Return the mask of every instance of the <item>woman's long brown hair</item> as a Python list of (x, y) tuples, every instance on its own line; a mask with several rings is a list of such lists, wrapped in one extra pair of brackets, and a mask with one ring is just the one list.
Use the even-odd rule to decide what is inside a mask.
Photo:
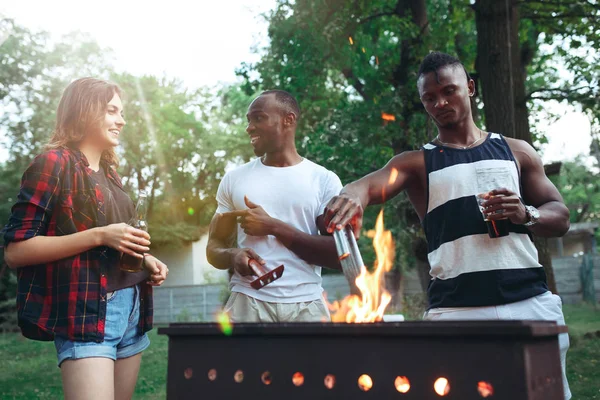
[[(56, 117), (56, 125), (46, 149), (51, 149), (75, 147), (88, 133), (97, 131), (107, 112), (107, 105), (115, 94), (121, 95), (121, 90), (116, 84), (98, 79), (86, 77), (78, 79), (68, 85), (63, 94), (58, 107)], [(103, 151), (101, 158), (114, 168), (118, 165), (118, 157), (113, 149)]]

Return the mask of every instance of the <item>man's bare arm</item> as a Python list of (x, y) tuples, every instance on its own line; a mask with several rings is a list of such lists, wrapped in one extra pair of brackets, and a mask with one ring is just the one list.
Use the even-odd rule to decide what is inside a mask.
[(325, 211), (325, 222), (329, 232), (346, 225), (351, 222), (357, 236), (362, 226), (362, 219), (364, 208), (369, 205), (380, 204), (394, 197), (399, 193), (407, 188), (411, 181), (416, 178), (416, 165), (420, 162), (422, 163), (423, 155), (421, 151), (409, 151), (393, 157), (383, 168), (345, 186), (339, 196), (334, 197), (329, 203)]
[(568, 231), (570, 226), (569, 217), (569, 211), (564, 202), (558, 190), (545, 174), (543, 164), (541, 159), (535, 150), (527, 143), (523, 141), (509, 139), (509, 143), (513, 152), (521, 165), (521, 177), (523, 194), (523, 198), (526, 204), (536, 207), (540, 213), (540, 217), (537, 223), (528, 228), (536, 235), (544, 237), (557, 237), (562, 236)]
[(209, 231), (209, 238), (206, 251), (207, 257), (210, 264), (219, 269), (225, 270), (233, 267), (237, 271), (244, 276), (253, 275), (253, 271), (249, 267), (248, 263), (252, 258), (265, 265), (264, 260), (257, 254), (253, 250), (248, 248), (242, 249), (234, 247), (234, 240), (237, 221), (235, 216), (228, 216), (217, 212), (211, 221)]

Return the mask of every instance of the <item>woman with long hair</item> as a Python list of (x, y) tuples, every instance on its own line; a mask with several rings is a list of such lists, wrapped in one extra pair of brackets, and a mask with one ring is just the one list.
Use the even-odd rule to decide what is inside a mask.
[[(113, 83), (91, 78), (82, 78), (71, 83), (65, 90), (58, 106), (55, 129), (44, 153), (36, 157), (23, 175), (19, 194), (8, 223), (4, 228), (5, 260), (9, 267), (17, 269), (18, 283), (17, 304), (19, 325), (24, 336), (36, 340), (54, 341), (66, 399), (128, 399), (132, 397), (141, 361), (141, 353), (150, 345), (146, 332), (152, 328), (152, 287), (163, 283), (168, 273), (168, 266), (149, 254), (150, 237), (147, 232), (128, 225), (135, 213), (133, 202), (125, 192), (115, 169), (118, 161), (114, 151), (125, 124), (120, 88)], [(123, 254), (142, 259), (144, 268), (137, 272), (127, 272), (119, 269), (119, 260)]]

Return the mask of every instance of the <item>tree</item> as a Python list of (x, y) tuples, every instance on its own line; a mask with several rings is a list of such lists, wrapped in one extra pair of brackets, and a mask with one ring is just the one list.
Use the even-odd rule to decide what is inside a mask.
[(581, 156), (573, 161), (563, 163), (560, 175), (553, 179), (570, 211), (570, 222), (575, 223), (596, 221), (600, 220), (600, 181), (598, 178), (598, 174), (590, 170)]
[[(101, 47), (87, 36), (75, 33), (67, 36), (57, 45), (50, 45), (49, 35), (29, 31), (9, 21), (2, 21), (0, 27), (10, 34), (0, 45), (0, 65), (7, 66), (0, 69), (0, 130), (6, 139), (4, 144), (8, 151), (8, 160), (0, 164), (0, 227), (7, 222), (20, 185), (20, 178), (34, 156), (40, 153), (50, 137), (55, 121), (55, 111), (64, 88), (73, 80), (84, 75), (112, 79), (123, 88), (126, 125), (121, 136), (122, 146), (118, 149), (121, 160), (118, 170), (130, 195), (135, 199), (139, 189), (148, 190), (151, 200), (149, 221), (153, 244), (174, 247), (199, 238), (216, 209), (215, 194), (224, 170), (229, 163), (247, 160), (250, 156), (250, 147), (243, 133), (248, 96), (237, 86), (189, 91), (178, 81), (147, 76), (139, 77), (124, 73), (115, 73), (105, 58), (110, 51)], [(14, 326), (14, 315), (15, 275), (3, 262), (0, 266), (0, 315), (0, 325)]]
[[(600, 5), (593, 1), (564, 1), (548, 2), (538, 1), (522, 2), (511, 0), (500, 1), (492, 0), (477, 0), (473, 6), (477, 25), (477, 67), (482, 87), (486, 128), (533, 144), (529, 123), (530, 117), (529, 108), (534, 99), (538, 101), (543, 100), (564, 100), (578, 103), (584, 110), (598, 118), (597, 91), (600, 68), (593, 61), (598, 59), (597, 45), (600, 32), (588, 27), (586, 19), (594, 21), (600, 17)], [(540, 51), (542, 35), (546, 43), (562, 42), (563, 51), (559, 52), (560, 62), (574, 67), (572, 71), (574, 85), (569, 81), (557, 87), (556, 82), (561, 82), (557, 75), (555, 57)], [(536, 237), (535, 242), (538, 249), (540, 263), (544, 266), (551, 291), (557, 292), (548, 245), (545, 238)], [(585, 56), (580, 56), (576, 50), (584, 44), (589, 51)], [(528, 79), (531, 71), (533, 76)]]
[[(432, 138), (433, 124), (428, 122), (419, 99), (416, 87), (416, 74), (420, 61), (431, 47), (460, 54), (471, 71), (474, 61), (474, 20), (464, 18), (471, 11), (467, 5), (454, 5), (444, 1), (387, 1), (304, 0), (292, 2), (282, 0), (268, 17), (270, 42), (261, 61), (254, 65), (243, 65), (238, 74), (246, 78), (246, 87), (282, 88), (298, 96), (303, 114), (300, 121), (299, 146), (304, 155), (338, 173), (343, 182), (352, 181), (382, 167), (384, 163), (396, 154), (417, 148)], [(416, 257), (423, 270), (429, 271), (423, 237), (418, 218), (405, 196), (399, 196), (386, 205), (386, 226), (390, 226), (397, 240), (394, 301), (397, 308), (401, 297), (401, 266), (412, 264)], [(366, 260), (373, 260), (373, 252), (368, 239), (361, 239), (361, 248)], [(373, 226), (378, 209), (367, 209), (365, 227)]]

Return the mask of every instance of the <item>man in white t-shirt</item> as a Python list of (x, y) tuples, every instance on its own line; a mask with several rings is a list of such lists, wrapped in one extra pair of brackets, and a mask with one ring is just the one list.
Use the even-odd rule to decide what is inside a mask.
[[(250, 104), (247, 116), (250, 141), (258, 158), (226, 174), (220, 183), (217, 194), (218, 209), (211, 223), (207, 253), (208, 261), (219, 270), (233, 267), (234, 273), (230, 281), (231, 295), (225, 307), (233, 322), (317, 322), (331, 319), (322, 297), (321, 266), (340, 269), (333, 237), (319, 234), (319, 230), (325, 233), (322, 214), (329, 200), (340, 192), (342, 184), (334, 173), (300, 156), (295, 147), (295, 133), (300, 112), (297, 101), (288, 92), (274, 90), (264, 92)], [(249, 285), (256, 278), (248, 265), (253, 258), (270, 270), (282, 264), (286, 267), (283, 276), (257, 291)], [(233, 241), (237, 232), (237, 246)]]

